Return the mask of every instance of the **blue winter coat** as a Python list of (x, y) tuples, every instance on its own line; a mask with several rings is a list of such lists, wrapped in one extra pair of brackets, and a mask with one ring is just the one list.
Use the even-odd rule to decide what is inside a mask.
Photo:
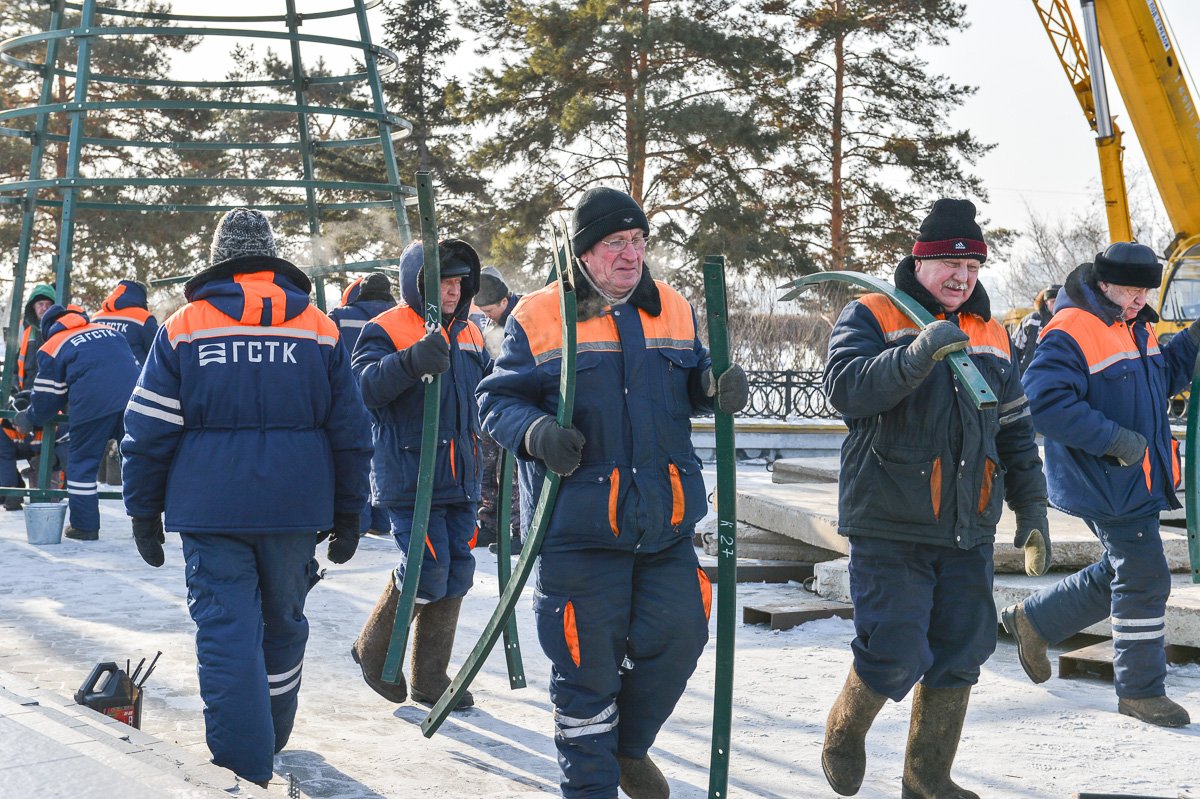
[[(1104, 297), (1093, 275), (1092, 264), (1086, 264), (1073, 271), (1059, 295), (1054, 316), (1043, 331), (1033, 359), (1023, 378), (1036, 428), (1045, 438), (1047, 480), (1051, 504), (1065, 512), (1104, 524), (1156, 516), (1164, 509), (1181, 507), (1174, 491), (1180, 480), (1179, 444), (1172, 437), (1167, 414), (1168, 398), (1188, 385), (1198, 348), (1189, 334), (1178, 334), (1160, 348), (1152, 327), (1158, 316), (1146, 306), (1130, 324), (1122, 321), (1120, 308)], [(1122, 468), (1115, 459), (1104, 456), (1122, 427), (1141, 433), (1149, 444), (1141, 464)]]
[[(402, 365), (400, 353), (425, 336), (423, 306), (421, 245), (415, 241), (403, 254), (401, 264), (401, 303), (369, 321), (364, 328), (353, 353), (353, 369), (371, 417), (375, 450), (371, 473), (372, 505), (414, 506), (422, 441), (425, 384)], [(454, 313), (444, 317), (442, 335), (449, 340), (451, 367), (441, 376), (439, 422), (432, 503), (478, 502), (480, 497), (481, 465), (478, 413), (475, 391), (490, 363), (479, 327), (467, 318), (471, 300), (478, 288), (479, 262), (472, 249), (467, 260), (472, 261), (472, 274), (463, 279), (461, 299)], [(442, 243), (442, 249), (466, 244), (452, 241)]]
[(240, 534), (313, 532), (331, 528), (334, 513), (358, 514), (366, 504), (370, 446), (366, 414), (334, 323), (309, 302), (310, 281), (296, 266), (277, 258), (246, 256), (219, 263), (190, 280), (184, 288), (189, 303), (170, 317), (159, 331), (124, 417), (126, 435), (122, 443), (125, 508), (130, 516), (156, 516), (166, 509), (165, 528), (179, 532)]
[(869, 294), (847, 305), (831, 333), (824, 385), (832, 405), (841, 412), (849, 430), (842, 447), (839, 487), (838, 530), (843, 535), (906, 541), (966, 549), (993, 542), (1005, 499), (1011, 508), (1045, 507), (1046, 493), (1040, 458), (1008, 335), (990, 313), (990, 302), (981, 283), (958, 311), (950, 314), (916, 279), (911, 255), (902, 261), (895, 272), (895, 283), (937, 317), (951, 319), (971, 338), (966, 352), (998, 399), (998, 407), (977, 410), (944, 360), (924, 378), (914, 377), (904, 368), (904, 352), (920, 330), (882, 294)]
[(339, 329), (342, 343), (349, 355), (353, 352), (362, 331), (368, 321), (396, 305), (395, 300), (389, 295), (374, 295), (362, 296), (361, 291), (362, 277), (348, 286), (342, 297), (342, 304), (328, 313)]
[(38, 351), (38, 371), (33, 383), (29, 419), (34, 426), (41, 427), (66, 406), (70, 422), (77, 425), (93, 419), (120, 412), (128, 401), (138, 376), (139, 368), (124, 338), (110, 327), (91, 323), (86, 313), (74, 306), (67, 308), (56, 304), (46, 311), (42, 320), (42, 332), (45, 342)]
[[(695, 524), (708, 512), (700, 462), (692, 446), (690, 417), (713, 409), (700, 388), (700, 375), (711, 366), (711, 359), (698, 337), (694, 311), (683, 296), (645, 270), (628, 303), (606, 307), (585, 279), (576, 286), (580, 310), (574, 425), (586, 439), (579, 468), (563, 479), (543, 545), (546, 552), (593, 548), (617, 549), (647, 553), (664, 550), (692, 532)], [(548, 286), (523, 298), (507, 321), (505, 345), (491, 375), (480, 384), (481, 412), (487, 434), (519, 457), (522, 519), (531, 520), (545, 472), (544, 462), (531, 458), (525, 447), (525, 434), (536, 420), (556, 414), (561, 367), (561, 321), (557, 286)]]
[(108, 325), (124, 335), (139, 365), (144, 364), (158, 328), (157, 320), (148, 310), (147, 305), (146, 288), (141, 284), (131, 280), (122, 280), (114, 290), (103, 302), (100, 310), (92, 316), (92, 321)]

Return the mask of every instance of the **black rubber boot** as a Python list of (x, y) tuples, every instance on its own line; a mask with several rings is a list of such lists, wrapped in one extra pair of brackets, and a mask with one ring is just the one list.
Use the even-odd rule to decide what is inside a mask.
[(80, 530), (68, 524), (64, 532), (65, 537), (73, 540), (86, 541), (95, 541), (99, 539), (99, 530)]
[(835, 792), (843, 796), (854, 796), (860, 788), (865, 774), (866, 757), (865, 737), (878, 713), (886, 701), (886, 697), (873, 691), (862, 682), (852, 666), (843, 688), (830, 711), (826, 724), (825, 737), (821, 757), (821, 764), (827, 780)]
[[(447, 672), (454, 641), (457, 623), (463, 597), (453, 597), (425, 604), (420, 614), (414, 622), (412, 662), (411, 667), (411, 696), (414, 701), (429, 704), (435, 704), (452, 681)], [(453, 709), (462, 710), (474, 706), (472, 694), (467, 690)]]
[(1119, 698), (1118, 705), (1119, 713), (1132, 717), (1144, 722), (1162, 727), (1177, 728), (1190, 725), (1190, 717), (1186, 709), (1165, 696), (1159, 696), (1136, 699)]
[[(394, 703), (403, 703), (407, 697), (406, 685), (402, 673), (398, 684), (392, 685), (381, 679), (391, 638), (400, 593), (396, 588), (390, 572), (385, 589), (351, 649), (352, 658), (359, 664), (365, 681), (377, 694)], [(414, 613), (420, 612), (421, 605), (414, 607)]]
[(1018, 648), (1019, 660), (1026, 674), (1036, 684), (1045, 683), (1052, 675), (1051, 665), (1047, 655), (1048, 642), (1036, 631), (1025, 612), (1023, 602), (1005, 608), (1002, 612), (1002, 622), (1007, 632), (1013, 636)]
[(669, 785), (663, 774), (648, 756), (641, 758), (626, 757), (618, 753), (617, 758), (620, 771), (619, 786), (630, 799), (669, 799), (670, 793)]
[(918, 683), (915, 690), (906, 751), (901, 795), (902, 799), (979, 799), (979, 795), (953, 783), (950, 773), (959, 742), (972, 687), (954, 688), (930, 688)]

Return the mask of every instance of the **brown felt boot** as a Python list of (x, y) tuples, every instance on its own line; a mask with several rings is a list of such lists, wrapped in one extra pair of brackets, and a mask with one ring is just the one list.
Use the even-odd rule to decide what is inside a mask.
[(1047, 642), (1033, 626), (1024, 610), (1023, 602), (1007, 607), (1002, 612), (1002, 622), (1007, 632), (1012, 635), (1017, 645), (1019, 660), (1027, 676), (1035, 683), (1045, 683), (1052, 675), (1051, 665), (1047, 655)]
[[(402, 673), (398, 684), (392, 685), (381, 679), (391, 638), (400, 593), (395, 587), (392, 575), (389, 573), (385, 589), (351, 649), (352, 658), (360, 665), (364, 679), (375, 692), (393, 703), (403, 703), (407, 697), (406, 685)], [(414, 613), (419, 612), (421, 606), (414, 607)]]
[(1137, 699), (1119, 698), (1118, 709), (1120, 713), (1154, 725), (1173, 728), (1188, 726), (1190, 722), (1190, 717), (1186, 709), (1165, 696), (1157, 696)]
[(637, 758), (624, 756), (618, 753), (617, 758), (620, 771), (619, 786), (630, 799), (669, 799), (670, 793), (669, 784), (661, 772), (649, 757)]
[[(462, 597), (453, 597), (425, 604), (414, 624), (411, 676), (411, 696), (414, 701), (430, 704), (435, 704), (452, 681), (447, 672), (453, 646)], [(472, 694), (467, 690), (453, 709), (461, 710), (474, 706)]]
[(826, 779), (835, 792), (843, 796), (854, 796), (860, 788), (864, 777), (866, 764), (865, 737), (879, 711), (886, 702), (886, 697), (873, 691), (862, 682), (852, 666), (843, 688), (832, 708), (827, 719), (821, 762)]
[(979, 795), (955, 784), (949, 776), (959, 742), (972, 687), (954, 688), (929, 688), (919, 683), (915, 688), (902, 783), (902, 799), (979, 799)]

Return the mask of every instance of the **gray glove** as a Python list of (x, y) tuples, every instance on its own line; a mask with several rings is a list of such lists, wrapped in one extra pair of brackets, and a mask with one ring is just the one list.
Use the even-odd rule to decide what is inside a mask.
[(584, 436), (574, 428), (564, 428), (559, 426), (553, 417), (545, 416), (534, 423), (527, 432), (525, 441), (526, 449), (532, 457), (543, 460), (549, 469), (563, 476), (567, 476), (574, 472), (581, 460), (582, 448), (586, 441)]
[(745, 372), (739, 364), (730, 364), (726, 371), (714, 383), (712, 369), (706, 369), (701, 376), (701, 387), (706, 397), (715, 397), (718, 410), (731, 415), (738, 413), (745, 408), (748, 402), (748, 382)]
[(1048, 530), (1048, 522), (1046, 509), (1042, 504), (1015, 509), (1017, 527), (1014, 539), (1014, 547), (1024, 550), (1026, 574), (1030, 576), (1040, 576), (1046, 573), (1052, 560), (1051, 542)]
[(133, 536), (140, 555), (147, 564), (153, 567), (161, 567), (165, 560), (163, 545), (165, 540), (161, 515), (152, 517), (132, 517)]
[(447, 371), (450, 367), (449, 343), (440, 331), (435, 333), (429, 333), (400, 353), (403, 365), (413, 377), (418, 378), (428, 375), (436, 375)]
[(35, 428), (30, 419), (28, 410), (21, 410), (14, 415), (12, 422), (15, 429), (24, 436), (27, 436), (34, 432)]
[(969, 336), (948, 320), (937, 320), (923, 329), (914, 341), (907, 346), (903, 356), (904, 364), (912, 375), (922, 379), (929, 374), (937, 363), (953, 352), (965, 349), (969, 342)]
[(1147, 442), (1144, 436), (1135, 431), (1121, 427), (1106, 451), (1105, 456), (1115, 459), (1119, 465), (1127, 467), (1142, 463), (1147, 447)]

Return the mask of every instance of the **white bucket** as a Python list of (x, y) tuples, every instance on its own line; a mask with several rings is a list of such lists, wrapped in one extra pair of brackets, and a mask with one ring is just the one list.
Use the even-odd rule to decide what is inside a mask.
[(27, 503), (24, 507), (25, 522), (28, 542), (34, 545), (60, 544), (62, 536), (66, 514), (68, 507), (63, 501), (52, 503)]

